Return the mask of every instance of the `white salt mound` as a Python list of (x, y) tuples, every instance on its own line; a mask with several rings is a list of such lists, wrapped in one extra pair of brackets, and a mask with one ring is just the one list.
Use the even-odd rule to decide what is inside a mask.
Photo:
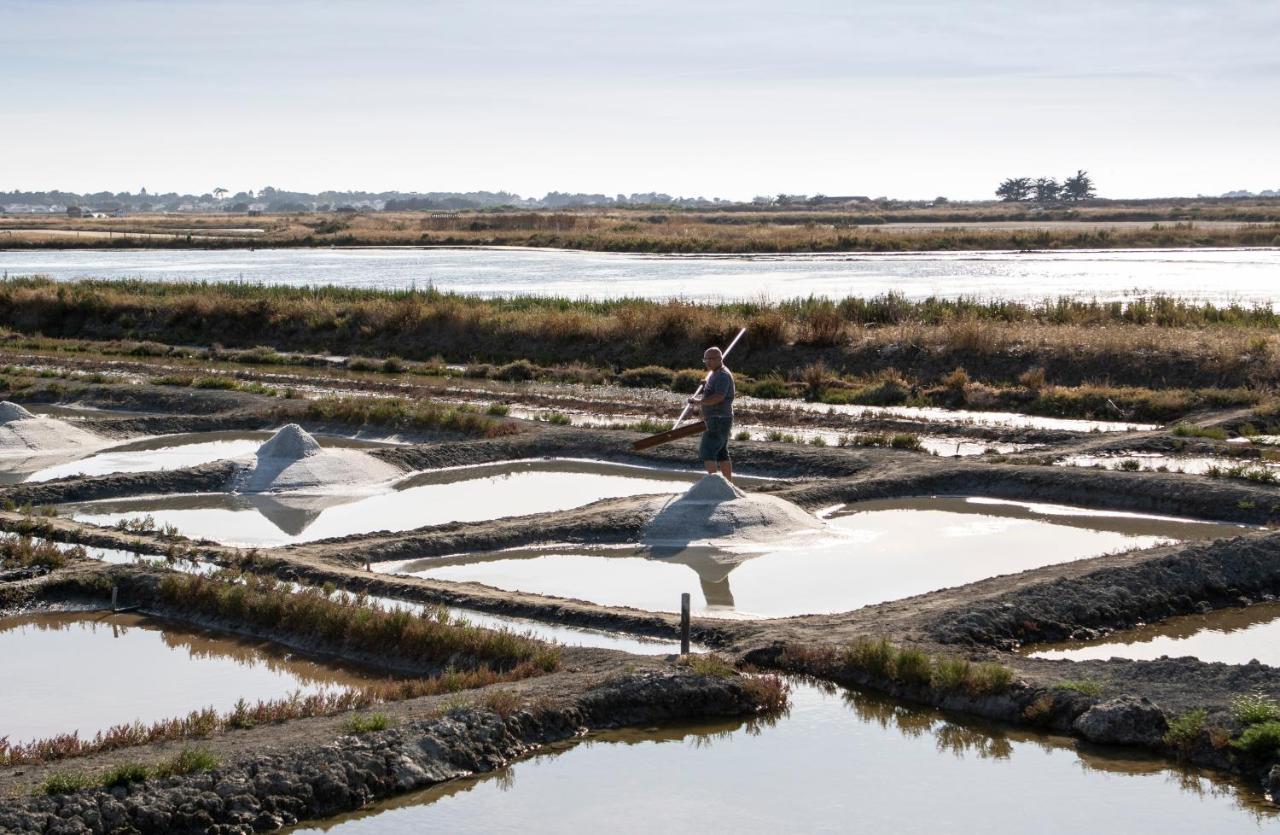
[(290, 424), (279, 430), (259, 448), (252, 463), (237, 481), (236, 490), (246, 493), (321, 490), (332, 488), (351, 489), (385, 482), (402, 474), (398, 468), (357, 450), (324, 448), (309, 434), (296, 424)]
[(33, 414), (18, 404), (8, 401), (0, 402), (0, 425), (11, 421), (31, 419), (36, 418)]
[(706, 542), (727, 547), (770, 543), (802, 533), (818, 532), (826, 527), (823, 522), (794, 504), (768, 494), (747, 494), (718, 474), (706, 476), (696, 483), (684, 494), (666, 502), (646, 527), (643, 536), (645, 544), (655, 546), (681, 546), (696, 542)]
[(11, 453), (43, 453), (72, 451), (102, 446), (106, 443), (105, 439), (62, 420), (34, 415), (19, 405), (8, 401), (0, 402), (0, 454)]

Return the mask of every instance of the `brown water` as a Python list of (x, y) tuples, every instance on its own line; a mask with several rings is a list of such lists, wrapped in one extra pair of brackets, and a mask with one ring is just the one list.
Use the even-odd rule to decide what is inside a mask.
[(1175, 617), (1137, 628), (1120, 631), (1094, 641), (1036, 645), (1027, 649), (1028, 654), (1038, 658), (1080, 660), (1118, 658), (1149, 660), (1165, 656), (1173, 657), (1192, 656), (1203, 661), (1245, 665), (1255, 659), (1263, 664), (1280, 667), (1280, 603), (1272, 602), (1240, 608), (1225, 609), (1210, 613)]
[(425, 832), (474, 833), (594, 832), (649, 833), (670, 830), (693, 832), (1035, 833), (1159, 833), (1165, 835), (1262, 831), (1277, 823), (1276, 809), (1241, 783), (1177, 768), (1138, 754), (1080, 752), (1070, 739), (1026, 732), (992, 724), (952, 720), (942, 714), (859, 693), (794, 684), (791, 713), (775, 723), (716, 722), (598, 733), (484, 776), (459, 780), (292, 832), (396, 835)]
[(1231, 536), (1242, 529), (1233, 526), (1061, 506), (967, 498), (924, 498), (867, 502), (843, 507), (830, 516), (831, 535), (762, 553), (729, 552), (702, 546), (664, 553), (637, 547), (589, 548), (578, 546), (549, 546), (381, 564), (375, 570), (455, 581), (474, 581), (506, 590), (530, 592), (657, 611), (677, 611), (682, 592), (692, 592), (696, 612), (708, 616), (772, 617), (839, 612), (1010, 573), (1173, 541)]
[(477, 521), (569, 509), (606, 498), (682, 492), (702, 475), (698, 473), (573, 460), (538, 460), (449, 469), (418, 474), (395, 485), (395, 489), (372, 495), (308, 495), (288, 494), (252, 495), (206, 494), (103, 501), (67, 507), (76, 520), (111, 526), (121, 519), (151, 515), (157, 526), (172, 524), (185, 535), (243, 547), (267, 547), (377, 531), (400, 531), (457, 521)]
[(299, 656), (277, 645), (189, 628), (175, 623), (134, 614), (81, 612), (29, 615), (0, 619), (0, 655), (6, 667), (0, 693), (0, 736), (15, 742), (75, 731), (84, 737), (118, 724), (172, 718), (209, 706), (226, 712), (241, 698), (251, 701), (284, 697), (295, 691), (307, 693), (365, 685), (381, 680), (377, 673)]

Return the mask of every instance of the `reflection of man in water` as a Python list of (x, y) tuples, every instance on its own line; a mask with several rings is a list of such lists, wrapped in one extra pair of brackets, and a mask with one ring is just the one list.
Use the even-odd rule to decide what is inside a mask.
[(702, 393), (689, 398), (688, 402), (699, 407), (707, 427), (701, 439), (700, 452), (707, 473), (714, 474), (718, 470), (727, 479), (732, 480), (732, 464), (728, 451), (728, 445), (733, 419), (732, 403), (735, 395), (735, 387), (732, 374), (724, 364), (722, 350), (716, 346), (706, 349), (703, 360), (709, 371)]

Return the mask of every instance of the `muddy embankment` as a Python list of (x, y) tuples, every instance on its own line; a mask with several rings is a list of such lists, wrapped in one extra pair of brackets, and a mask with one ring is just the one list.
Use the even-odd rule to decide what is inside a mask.
[[(214, 831), (268, 831), (302, 820), (325, 817), (361, 808), (373, 800), (407, 792), (471, 774), (491, 771), (550, 742), (571, 739), (586, 731), (665, 720), (752, 715), (757, 710), (740, 679), (710, 677), (670, 668), (580, 685), (578, 692), (549, 696), (505, 716), (478, 708), (449, 710), (445, 699), (418, 700), (417, 713), (389, 730), (357, 736), (344, 736), (333, 720), (304, 720), (279, 727), (307, 726), (317, 738), (279, 753), (251, 753), (206, 772), (119, 787), (58, 795), (18, 798), (0, 803), (0, 830), (16, 832), (81, 832), (126, 830), (144, 833), (204, 833)], [(260, 737), (263, 752), (272, 748), (266, 728), (235, 733)]]

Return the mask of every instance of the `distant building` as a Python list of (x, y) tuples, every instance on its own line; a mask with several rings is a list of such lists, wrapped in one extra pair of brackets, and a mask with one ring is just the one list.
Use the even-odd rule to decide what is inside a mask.
[(66, 216), (69, 218), (82, 218), (84, 215), (84, 210), (78, 206), (68, 206), (66, 210)]

